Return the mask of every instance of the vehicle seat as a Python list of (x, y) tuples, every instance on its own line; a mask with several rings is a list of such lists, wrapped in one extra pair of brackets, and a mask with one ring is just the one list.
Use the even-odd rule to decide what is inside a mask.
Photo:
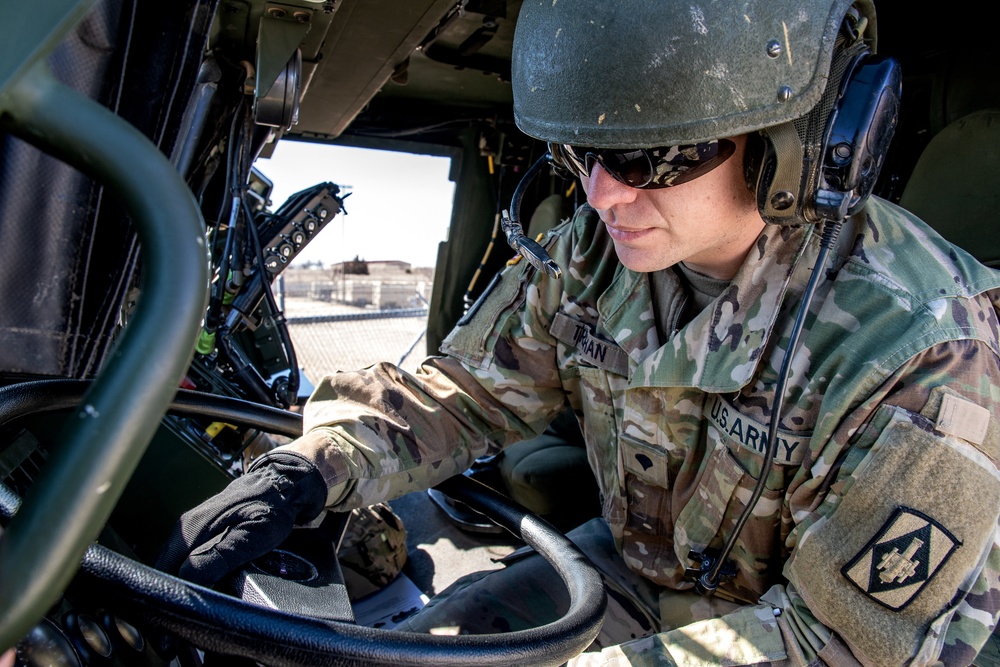
[(922, 153), (901, 197), (900, 205), (917, 215), (954, 244), (966, 250), (986, 265), (1000, 268), (1000, 109), (983, 109), (968, 114), (952, 122), (933, 137)]
[(600, 514), (599, 489), (588, 462), (586, 446), (576, 418), (571, 410), (565, 410), (540, 436), (508, 446), (496, 460), (504, 491), (508, 496), (561, 529), (568, 530)]

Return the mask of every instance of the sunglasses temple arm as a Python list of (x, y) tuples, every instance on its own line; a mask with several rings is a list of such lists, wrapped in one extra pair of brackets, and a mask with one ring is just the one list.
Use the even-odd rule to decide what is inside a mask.
[(515, 190), (511, 203), (512, 217), (507, 210), (503, 210), (501, 216), (501, 227), (505, 234), (509, 245), (526, 259), (535, 268), (556, 279), (560, 278), (562, 273), (560, 267), (548, 254), (542, 246), (525, 235), (519, 222), (521, 203), (527, 186), (541, 170), (545, 164), (551, 162), (552, 158), (551, 153), (545, 153), (527, 171)]

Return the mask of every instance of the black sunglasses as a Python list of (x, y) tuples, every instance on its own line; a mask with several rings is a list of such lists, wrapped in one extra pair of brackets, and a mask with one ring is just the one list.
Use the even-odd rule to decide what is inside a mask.
[(654, 189), (674, 186), (694, 180), (719, 166), (735, 152), (735, 143), (724, 138), (701, 143), (642, 149), (586, 148), (562, 144), (547, 144), (555, 164), (580, 177), (589, 177), (595, 163), (599, 163), (613, 178), (633, 188)]

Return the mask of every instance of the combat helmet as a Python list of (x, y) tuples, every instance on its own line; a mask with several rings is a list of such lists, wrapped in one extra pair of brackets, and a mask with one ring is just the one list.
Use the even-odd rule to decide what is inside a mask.
[[(746, 162), (748, 186), (757, 194), (758, 208), (767, 222), (787, 224), (818, 221), (811, 206), (820, 177), (824, 139), (844, 78), (875, 50), (875, 10), (870, 0), (751, 0), (740, 3), (715, 2), (694, 4), (669, 0), (526, 0), (520, 9), (514, 43), (512, 69), (515, 122), (527, 134), (550, 143), (603, 148), (645, 148), (697, 143), (745, 134), (752, 136)], [(886, 152), (890, 128), (877, 150)], [(895, 108), (889, 114), (894, 125)]]

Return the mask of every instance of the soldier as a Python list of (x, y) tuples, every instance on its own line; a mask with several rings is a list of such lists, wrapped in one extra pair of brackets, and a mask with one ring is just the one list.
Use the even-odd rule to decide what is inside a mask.
[[(524, 132), (548, 142), (558, 162), (579, 177), (589, 203), (541, 241), (563, 274), (552, 278), (524, 261), (508, 269), (414, 377), (386, 364), (324, 379), (306, 407), (306, 435), (264, 457), (224, 492), (183, 517), (162, 563), (195, 581), (208, 582), (279, 543), (294, 523), (310, 521), (324, 508), (348, 511), (425, 487), (465, 470), (475, 458), (537, 434), (568, 404), (581, 423), (604, 514), (570, 534), (603, 572), (610, 600), (607, 620), (594, 646), (572, 663), (609, 665), (802, 664), (970, 664), (989, 637), (998, 616), (1000, 482), (998, 478), (1000, 375), (1000, 279), (904, 210), (867, 194), (891, 131), (893, 90), (890, 76), (872, 118), (853, 118), (837, 101), (862, 65), (876, 66), (874, 9), (867, 0), (764, 0), (740, 4), (528, 0), (518, 18), (513, 74), (516, 120)], [(464, 632), (497, 632), (552, 620), (563, 603), (550, 571), (531, 554), (490, 575), (466, 577), (408, 622), (411, 631), (454, 625)], [(824, 150), (831, 119), (861, 126), (870, 156)], [(857, 171), (826, 172), (840, 160)]]

